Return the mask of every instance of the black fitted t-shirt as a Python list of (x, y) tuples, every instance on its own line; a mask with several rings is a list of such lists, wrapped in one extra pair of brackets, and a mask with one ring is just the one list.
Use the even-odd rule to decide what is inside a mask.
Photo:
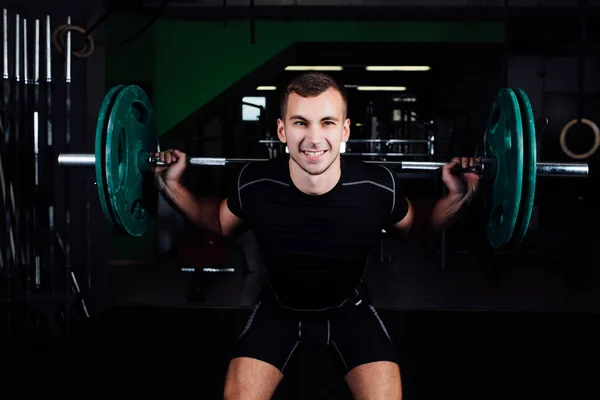
[(333, 189), (322, 195), (307, 195), (296, 187), (290, 177), (288, 156), (246, 164), (238, 173), (227, 201), (229, 209), (244, 222), (253, 233), (258, 241), (263, 258), (268, 284), (275, 292), (280, 303), (291, 308), (312, 310), (338, 306), (353, 293), (357, 286), (362, 282), (368, 255), (377, 246), (382, 230), (403, 219), (408, 210), (408, 205), (401, 185), (396, 176), (385, 166), (341, 158), (341, 179)]

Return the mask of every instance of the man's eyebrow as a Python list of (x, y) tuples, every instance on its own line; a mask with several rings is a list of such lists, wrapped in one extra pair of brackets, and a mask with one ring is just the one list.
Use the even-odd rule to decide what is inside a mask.
[[(308, 122), (308, 119), (300, 115), (294, 115), (290, 117), (290, 120), (294, 120), (295, 119), (304, 121)], [(340, 119), (334, 116), (326, 116), (320, 119), (323, 121), (329, 120), (338, 122), (339, 120)]]
[(307, 121), (309, 120), (304, 117), (300, 115), (294, 115), (290, 117), (290, 120), (296, 119), (304, 121), (305, 121), (309, 122)]

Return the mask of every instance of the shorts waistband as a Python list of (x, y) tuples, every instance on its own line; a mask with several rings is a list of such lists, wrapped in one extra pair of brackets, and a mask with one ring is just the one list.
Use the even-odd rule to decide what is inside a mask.
[(276, 291), (271, 287), (267, 285), (264, 285), (259, 296), (259, 300), (264, 304), (272, 304), (283, 309), (295, 312), (304, 313), (325, 313), (333, 310), (354, 307), (361, 303), (371, 304), (371, 298), (367, 288), (364, 282), (361, 282), (347, 298), (338, 302), (337, 304), (325, 305), (317, 307), (303, 307), (302, 305), (292, 304), (287, 304), (282, 301)]

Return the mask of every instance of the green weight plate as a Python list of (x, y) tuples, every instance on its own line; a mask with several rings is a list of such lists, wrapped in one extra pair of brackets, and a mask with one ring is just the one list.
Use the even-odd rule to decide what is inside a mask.
[(116, 98), (118, 94), (124, 87), (124, 85), (119, 85), (112, 88), (106, 95), (101, 106), (96, 128), (95, 145), (95, 165), (96, 183), (101, 206), (106, 219), (113, 229), (120, 229), (119, 223), (111, 206), (105, 172), (106, 171), (105, 158), (106, 141), (109, 117)]
[(107, 132), (105, 152), (106, 168), (105, 172), (110, 203), (113, 210), (121, 232), (131, 236), (140, 236), (146, 233), (155, 215), (158, 197), (154, 182), (154, 177), (148, 167), (147, 158), (151, 152), (155, 152), (158, 146), (158, 139), (153, 108), (144, 91), (138, 86), (133, 85), (124, 87), (118, 94), (110, 113)]
[(514, 91), (518, 99), (523, 129), (523, 182), (520, 207), (513, 237), (511, 241), (516, 244), (521, 243), (527, 232), (531, 217), (534, 202), (536, 186), (537, 166), (536, 135), (535, 122), (532, 108), (527, 95), (522, 89), (515, 89)]
[(485, 139), (485, 155), (495, 160), (494, 177), (489, 194), (490, 198), (486, 199), (487, 209), (487, 218), (486, 231), (489, 244), (496, 249), (504, 247), (509, 244), (514, 231), (521, 199), (523, 170), (523, 130), (520, 110), (517, 97), (511, 89), (503, 88), (498, 93), (492, 106)]

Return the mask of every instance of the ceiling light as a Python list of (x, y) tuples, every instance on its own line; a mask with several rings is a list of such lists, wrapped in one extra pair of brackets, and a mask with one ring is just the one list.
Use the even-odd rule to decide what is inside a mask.
[(414, 97), (403, 97), (401, 98), (397, 97), (392, 99), (394, 100), (392, 101), (397, 102), (415, 102), (418, 100)]
[(275, 90), (277, 89), (276, 86), (259, 86), (255, 89), (258, 90)]
[(343, 66), (288, 66), (284, 69), (287, 71), (339, 71), (343, 70)]
[(367, 66), (364, 68), (368, 71), (426, 71), (430, 70), (430, 66)]
[(362, 91), (405, 91), (407, 87), (399, 86), (357, 86), (356, 89)]

